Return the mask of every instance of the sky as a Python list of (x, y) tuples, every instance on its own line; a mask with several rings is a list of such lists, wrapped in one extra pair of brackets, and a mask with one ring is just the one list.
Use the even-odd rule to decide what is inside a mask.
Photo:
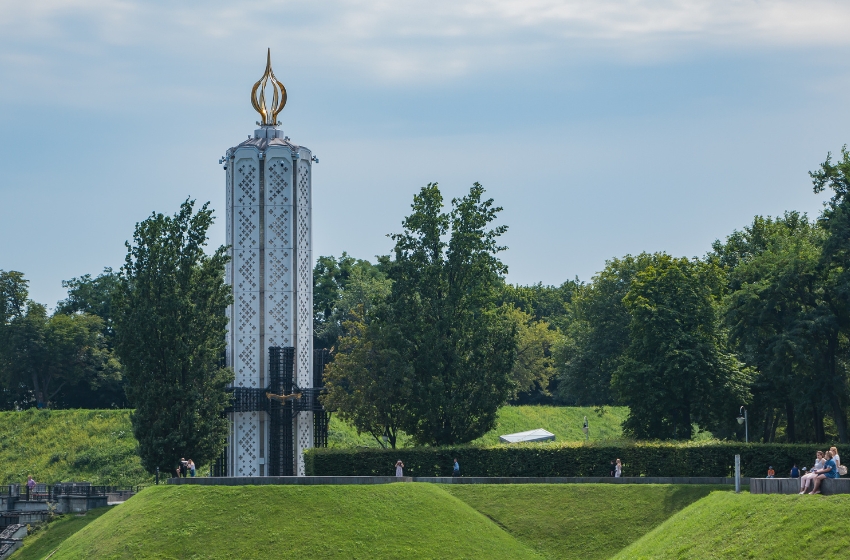
[(713, 241), (749, 224), (754, 216), (797, 210), (817, 217), (826, 195), (813, 194), (808, 173), (850, 141), (850, 2), (821, 0), (475, 0), (290, 2), (286, 0), (180, 2), (120, 0), (0, 0), (0, 270), (21, 270), (30, 281), (30, 297), (51, 307), (66, 295), (62, 280), (121, 266), (136, 223), (156, 212), (172, 214), (187, 197), (212, 204), (217, 220), (210, 232), (210, 245), (224, 244), (225, 177), (218, 158), (253, 132), (258, 117), (250, 105), (251, 86), (262, 76), (269, 47), (275, 74), (286, 85), (289, 101), (280, 116), (284, 133), (319, 157), (313, 176), (314, 255), (351, 255), (372, 260), (393, 247), (387, 234), (398, 232), (416, 191), (438, 181), (447, 200), (464, 195), (476, 180), (503, 209), (497, 220), (510, 228), (503, 238), (509, 282), (557, 284), (576, 277), (587, 282), (611, 258), (646, 251), (693, 257), (705, 255)]

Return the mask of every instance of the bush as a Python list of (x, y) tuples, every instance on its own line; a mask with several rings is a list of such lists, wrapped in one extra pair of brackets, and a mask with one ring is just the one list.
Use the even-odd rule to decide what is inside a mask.
[(699, 442), (669, 443), (655, 442), (588, 444), (566, 442), (557, 444), (502, 445), (489, 447), (427, 447), (400, 449), (311, 449), (305, 456), (307, 474), (317, 476), (393, 476), (395, 460), (402, 459), (406, 476), (451, 476), (453, 459), (458, 458), (463, 476), (512, 477), (567, 477), (608, 476), (611, 459), (622, 459), (624, 476), (698, 476), (729, 477), (734, 475), (734, 455), (740, 453), (742, 473), (744, 477), (765, 477), (769, 466), (773, 466), (779, 476), (786, 476), (795, 462), (801, 468), (813, 464), (816, 448), (826, 449), (827, 445), (807, 444), (745, 444), (733, 442)]

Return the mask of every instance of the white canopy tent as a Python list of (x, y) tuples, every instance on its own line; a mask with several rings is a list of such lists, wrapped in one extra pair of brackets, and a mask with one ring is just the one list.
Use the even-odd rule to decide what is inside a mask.
[(543, 429), (537, 429), (518, 433), (503, 435), (499, 438), (501, 442), (508, 443), (535, 442), (550, 441), (555, 441), (555, 435), (548, 431)]

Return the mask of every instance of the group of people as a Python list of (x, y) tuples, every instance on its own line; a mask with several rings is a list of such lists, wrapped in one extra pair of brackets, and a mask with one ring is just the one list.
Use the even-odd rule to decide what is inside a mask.
[(609, 476), (614, 477), (618, 477), (618, 478), (622, 476), (622, 465), (621, 461), (618, 457), (616, 460), (611, 460), (610, 471)]
[(823, 480), (827, 478), (839, 478), (841, 466), (840, 458), (836, 447), (831, 447), (827, 452), (817, 451), (815, 464), (811, 469), (800, 478), (801, 484), (801, 490), (798, 494), (821, 494), (820, 487)]
[(184, 478), (188, 476), (195, 477), (196, 473), (196, 468), (195, 464), (192, 459), (181, 458), (179, 466), (176, 468), (176, 472), (177, 478)]

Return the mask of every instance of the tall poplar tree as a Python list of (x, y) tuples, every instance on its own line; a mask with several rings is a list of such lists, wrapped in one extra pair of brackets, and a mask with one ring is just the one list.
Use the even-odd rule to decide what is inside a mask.
[(225, 247), (220, 247), (211, 255), (206, 255), (207, 231), (214, 219), (207, 203), (194, 213), (194, 201), (187, 200), (173, 217), (156, 213), (136, 226), (132, 244), (126, 243), (128, 250), (114, 302), (115, 313), (116, 349), (124, 366), (125, 384), (128, 399), (135, 410), (132, 417), (134, 434), (138, 441), (142, 463), (148, 471), (173, 469), (181, 457), (190, 457), (198, 464), (206, 463), (218, 456), (224, 446), (227, 426), (223, 413), (229, 399), (224, 387), (233, 379), (232, 371), (222, 366), (227, 320), (224, 309), (232, 302), (231, 291), (224, 281), (224, 270), (228, 258)]

